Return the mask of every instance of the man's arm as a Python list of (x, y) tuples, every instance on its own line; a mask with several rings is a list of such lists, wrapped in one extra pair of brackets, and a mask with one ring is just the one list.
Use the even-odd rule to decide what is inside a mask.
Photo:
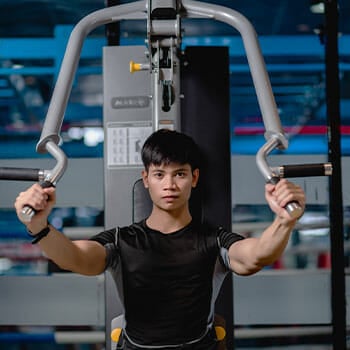
[(73, 241), (70, 240), (52, 226), (47, 224), (47, 219), (56, 201), (55, 192), (55, 188), (48, 188), (44, 189), (36, 183), (26, 191), (20, 193), (16, 200), (15, 205), (17, 216), (24, 206), (29, 205), (37, 212), (29, 223), (23, 222), (29, 231), (34, 235), (48, 226), (50, 230), (48, 234), (43, 238), (38, 243), (47, 257), (57, 264), (60, 268), (85, 275), (96, 275), (101, 273), (105, 270), (106, 253), (105, 248), (97, 242), (85, 240)]
[(282, 180), (275, 185), (267, 184), (265, 188), (265, 197), (271, 209), (276, 215), (275, 219), (268, 228), (264, 231), (260, 237), (256, 238), (248, 238), (237, 242), (231, 245), (229, 249), (229, 253), (231, 269), (238, 274), (245, 275), (250, 275), (260, 270), (265, 266), (269, 265), (276, 261), (282, 254), (287, 244), (294, 227), (297, 219), (292, 218), (284, 208), (290, 202), (294, 201), (298, 202), (303, 209), (305, 208), (305, 196), (303, 190), (298, 186), (286, 180)]

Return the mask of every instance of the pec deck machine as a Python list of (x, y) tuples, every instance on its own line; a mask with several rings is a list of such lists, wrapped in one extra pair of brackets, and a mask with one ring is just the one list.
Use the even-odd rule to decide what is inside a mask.
[[(56, 161), (55, 168), (36, 172), (31, 169), (6, 169), (12, 174), (11, 179), (40, 181), (43, 186), (56, 185), (66, 170), (68, 159), (60, 147), (60, 131), (78, 64), (84, 40), (91, 31), (99, 26), (122, 20), (145, 20), (147, 36), (144, 46), (106, 46), (103, 50), (103, 66), (104, 98), (103, 119), (105, 135), (104, 159), (105, 209), (105, 228), (128, 225), (147, 216), (151, 207), (149, 200), (139, 180), (142, 167), (140, 152), (143, 143), (153, 130), (168, 128), (185, 132), (194, 138), (204, 155), (205, 162), (199, 189), (194, 192), (191, 200), (199, 209), (191, 214), (204, 218), (212, 224), (231, 227), (231, 193), (229, 81), (229, 60), (228, 49), (224, 47), (187, 47), (183, 49), (181, 45), (182, 37), (181, 20), (185, 18), (212, 19), (226, 23), (238, 31), (242, 38), (265, 127), (266, 143), (257, 151), (256, 164), (267, 182), (276, 182), (282, 177), (331, 175), (332, 164), (292, 165), (270, 168), (266, 157), (275, 149), (287, 149), (288, 142), (281, 124), (265, 65), (254, 28), (242, 14), (226, 7), (189, 0), (143, 0), (98, 10), (83, 18), (74, 28), (71, 34), (37, 148), (37, 152), (51, 154)], [(228, 275), (217, 300), (215, 311), (225, 319), (227, 337), (226, 341), (229, 349), (233, 349), (233, 299), (231, 275)], [(110, 340), (112, 320), (123, 313), (122, 303), (114, 286), (113, 276), (106, 273), (105, 285), (106, 307), (106, 345), (109, 350), (115, 345)], [(300, 216), (300, 208), (297, 203), (289, 203), (287, 208), (292, 215)], [(35, 213), (31, 207), (23, 209), (23, 218), (28, 222)], [(220, 176), (216, 175), (220, 168)]]

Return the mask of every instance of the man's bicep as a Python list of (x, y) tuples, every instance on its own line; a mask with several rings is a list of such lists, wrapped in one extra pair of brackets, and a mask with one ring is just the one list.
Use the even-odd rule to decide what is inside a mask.
[(78, 253), (78, 258), (76, 263), (76, 267), (77, 271), (73, 271), (87, 275), (97, 275), (105, 271), (106, 265), (107, 252), (105, 247), (99, 243), (95, 241), (89, 240), (78, 240), (73, 242), (77, 249)]
[(232, 271), (240, 275), (250, 275), (260, 270), (261, 268), (256, 262), (255, 253), (254, 253), (257, 242), (256, 238), (246, 238), (246, 239), (238, 241), (231, 245), (228, 252), (230, 261), (230, 266)]

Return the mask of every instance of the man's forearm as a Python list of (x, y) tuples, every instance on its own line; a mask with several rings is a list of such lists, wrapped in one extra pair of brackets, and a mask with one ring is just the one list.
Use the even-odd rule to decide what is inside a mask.
[(258, 241), (257, 248), (257, 257), (258, 261), (261, 261), (262, 265), (268, 265), (272, 263), (278, 259), (281, 255), (285, 249), (288, 243), (291, 234), (295, 226), (295, 221), (287, 221), (278, 217), (276, 217), (269, 227), (263, 232)]
[(49, 224), (50, 232), (37, 243), (44, 253), (47, 258), (51, 260), (61, 268), (70, 271), (86, 275), (95, 275), (103, 272), (104, 268), (105, 258), (104, 254), (105, 254), (104, 248), (96, 242), (90, 241), (72, 241), (66, 237), (66, 236)]

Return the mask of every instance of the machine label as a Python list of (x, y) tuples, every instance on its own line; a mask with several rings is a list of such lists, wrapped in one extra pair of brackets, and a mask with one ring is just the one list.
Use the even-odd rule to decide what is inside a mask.
[(131, 96), (127, 97), (113, 97), (111, 100), (111, 107), (114, 109), (118, 109), (137, 108), (145, 108), (149, 106), (150, 104), (150, 98), (147, 96)]
[(149, 125), (129, 125), (112, 123), (107, 126), (107, 164), (108, 168), (130, 166), (138, 166), (142, 165), (141, 152), (142, 146), (147, 137), (152, 133), (152, 127)]

